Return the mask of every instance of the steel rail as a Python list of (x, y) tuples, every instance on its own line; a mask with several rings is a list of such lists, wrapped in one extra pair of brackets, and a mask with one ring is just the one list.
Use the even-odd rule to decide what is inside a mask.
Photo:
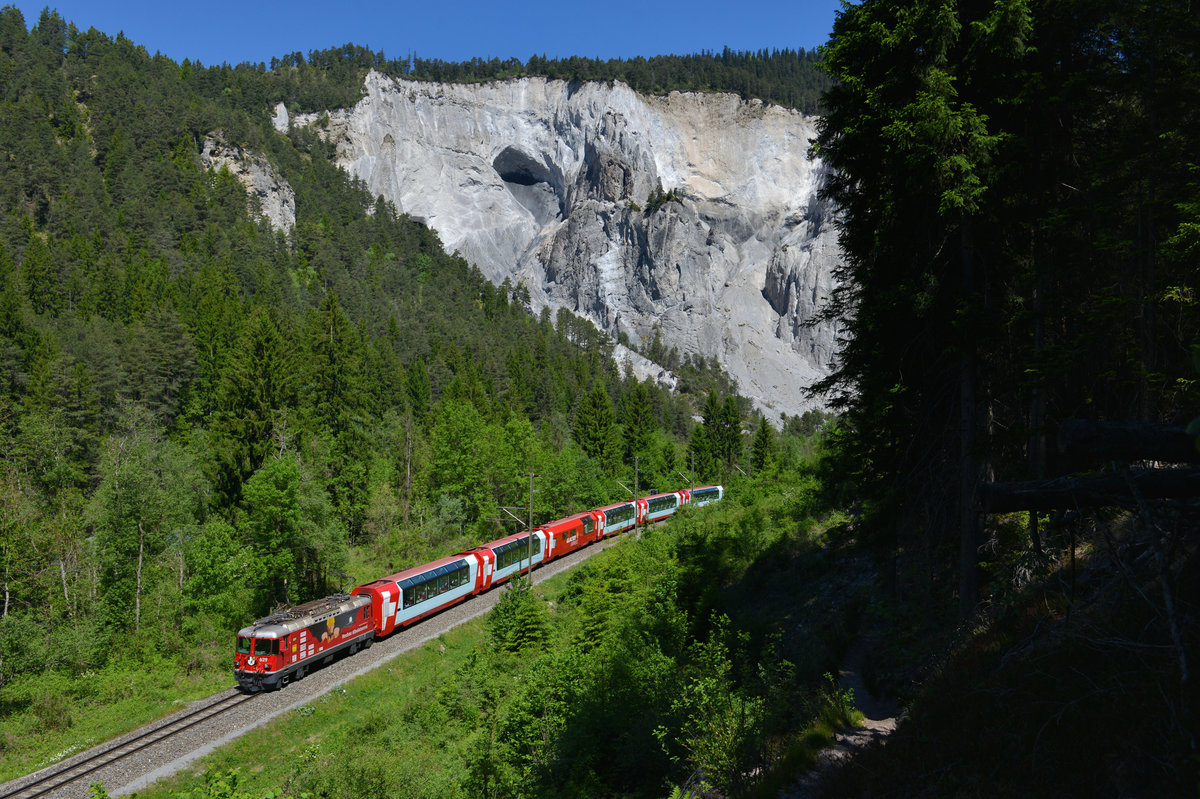
[(97, 750), (80, 760), (68, 761), (58, 768), (51, 766), (48, 771), (31, 781), (0, 795), (0, 799), (35, 799), (108, 766), (254, 699), (258, 695), (235, 692), (221, 697), (209, 703), (165, 720), (157, 726), (145, 730), (126, 740)]

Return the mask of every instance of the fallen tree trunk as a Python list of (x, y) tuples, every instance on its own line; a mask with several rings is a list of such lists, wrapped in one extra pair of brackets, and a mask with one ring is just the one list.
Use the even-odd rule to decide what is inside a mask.
[(1049, 511), (1079, 507), (1124, 506), (1135, 502), (1129, 487), (1130, 479), (1144, 499), (1187, 498), (1200, 496), (1200, 468), (1134, 470), (1127, 475), (1115, 474), (1067, 477), (1050, 480), (987, 483), (980, 486), (979, 498), (980, 508), (984, 513), (1002, 513), (1020, 511)]
[(1200, 463), (1200, 452), (1197, 448), (1197, 438), (1180, 427), (1153, 424), (1091, 421), (1074, 419), (1063, 421), (1058, 434), (1058, 448), (1061, 453), (1073, 458), (1087, 458), (1105, 460), (1130, 461), (1150, 460), (1168, 463)]

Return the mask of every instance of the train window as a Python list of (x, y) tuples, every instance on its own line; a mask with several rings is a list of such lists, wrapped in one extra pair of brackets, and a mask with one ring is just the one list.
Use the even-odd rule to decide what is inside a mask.
[(448, 572), (442, 570), (449, 567), (441, 567), (440, 573), (432, 573), (418, 576), (424, 581), (417, 583), (408, 582), (419, 578), (410, 578), (402, 583), (403, 595), (403, 607), (408, 608), (465, 584), (468, 579), (468, 570), (463, 564)]
[(674, 494), (666, 497), (655, 498), (649, 501), (648, 512), (653, 513), (669, 508), (674, 508), (677, 503), (677, 498)]
[(240, 654), (251, 654), (251, 639), (247, 637), (239, 636), (237, 638), (237, 644), (236, 651)]
[(607, 513), (606, 516), (608, 526), (618, 525), (633, 519), (634, 511), (632, 504), (626, 504)]
[[(538, 537), (534, 536), (531, 547), (529, 536), (521, 538), (497, 547), (497, 569), (503, 569), (517, 563), (527, 561), (531, 549), (534, 555), (541, 553), (541, 541)], [(459, 572), (455, 574), (462, 574), (463, 578), (458, 584), (465, 581), (465, 573)]]
[(594, 527), (594, 523), (592, 517), (584, 517), (582, 521), (583, 521), (584, 534), (591, 534)]

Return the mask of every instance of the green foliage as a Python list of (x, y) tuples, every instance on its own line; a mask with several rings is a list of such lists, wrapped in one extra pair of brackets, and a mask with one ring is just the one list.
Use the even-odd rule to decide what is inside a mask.
[(297, 458), (285, 456), (270, 459), (245, 484), (242, 502), (245, 537), (259, 562), (257, 566), (266, 582), (266, 592), (254, 604), (262, 613), (279, 603), (294, 604), (326, 593), (325, 571), (342, 567), (345, 556), (345, 536), (336, 521), (329, 496), (310, 476), (303, 474)]
[[(77, 674), (53, 669), (37, 675), (27, 674), (0, 687), (0, 740), (4, 740), (4, 757), (0, 759), (0, 779), (6, 781), (42, 769), (112, 737), (179, 709), (180, 704), (204, 697), (229, 686), (228, 673), (200, 675), (181, 668), (175, 659), (149, 651), (141, 659), (103, 665)], [(219, 655), (227, 663), (229, 638), (225, 638)], [(101, 630), (79, 629), (77, 635), (99, 635)]]
[(522, 581), (513, 584), (502, 593), (500, 599), (489, 614), (487, 624), (492, 646), (500, 652), (518, 653), (528, 648), (536, 648), (545, 644), (549, 636), (549, 619), (543, 603), (536, 597), (528, 583)]
[(668, 203), (673, 202), (680, 202), (675, 189), (664, 192), (660, 185), (648, 194), (646, 209), (646, 214), (653, 214), (659, 210)]
[(235, 350), (231, 351), (220, 379), (216, 409), (211, 425), (214, 482), (224, 501), (230, 504), (240, 499), (244, 482), (264, 464), (269, 453), (288, 437), (287, 424), (289, 410), (294, 412), (299, 400), (298, 358), (270, 313), (261, 307), (251, 313)]
[(712, 390), (705, 400), (702, 425), (694, 429), (688, 450), (695, 456), (697, 479), (708, 480), (720, 474), (729, 474), (733, 466), (741, 459), (743, 448), (741, 426), (742, 418), (736, 396), (729, 395), (722, 401), (716, 392)]
[(751, 466), (755, 473), (763, 471), (774, 455), (775, 441), (775, 435), (772, 427), (765, 417), (760, 417), (751, 446)]
[(263, 584), (268, 577), (263, 559), (256, 556), (253, 547), (242, 543), (232, 525), (220, 518), (211, 518), (202, 527), (189, 531), (183, 553), (187, 575), (184, 586), (183, 613), (184, 634), (189, 641), (227, 646), (229, 633), (245, 618), (246, 608), (256, 605), (255, 588)]
[(1033, 0), (965, 5), (908, 0), (850, 5), (840, 13), (823, 61), (836, 83), (828, 92), (815, 150), (834, 170), (826, 192), (839, 208), (844, 267), (829, 318), (842, 318), (848, 337), (836, 373), (824, 384), (843, 413), (832, 473), (839, 493), (849, 480), (865, 514), (854, 535), (891, 550), (930, 553), (910, 578), (949, 586), (939, 575), (957, 568), (969, 605), (975, 567), (970, 520), (973, 486), (988, 472), (1005, 481), (1049, 476), (1046, 437), (1067, 417), (1162, 421), (1197, 403), (1189, 359), (1199, 318), (1186, 286), (1195, 283), (1194, 259), (1186, 257), (1195, 181), (1185, 168), (1197, 146), (1195, 60), (1187, 57), (1200, 25), (1189, 4), (1056, 3)]
[[(11, 773), (93, 737), (102, 739), (228, 681), (230, 635), (258, 614), (340, 588), (350, 570), (362, 581), (499, 534), (497, 507), (525, 505), (536, 472), (533, 514), (538, 522), (615, 500), (636, 456), (644, 482), (674, 486), (698, 397), (715, 390), (725, 404), (722, 430), (741, 425), (733, 383), (711, 362), (658, 349), (687, 385), (679, 395), (620, 373), (608, 335), (567, 311), (534, 317), (527, 286), (492, 286), (475, 267), (444, 249), (435, 232), (381, 202), (334, 164), (334, 146), (308, 127), (277, 133), (263, 110), (282, 100), (293, 110), (322, 110), (355, 102), (364, 70), (387, 62), (356, 46), (237, 67), (172, 62), (120, 36), (78, 30), (48, 10), (31, 32), (17, 9), (0, 8), (0, 450), (0, 570), (6, 589), (0, 623), (0, 741)], [(413, 748), (418, 760), (394, 768), (395, 746), (375, 743), (348, 761), (340, 744), (306, 742), (291, 771), (261, 789), (252, 773), (216, 769), (190, 796), (296, 795), (481, 795), (473, 788), (512, 793), (528, 780), (549, 796), (562, 784), (585, 796), (608, 779), (609, 763), (623, 763), (611, 783), (632, 791), (645, 773), (668, 776), (673, 765), (654, 737), (688, 648), (692, 616), (666, 541), (649, 555), (581, 587), (588, 614), (562, 613), (526, 591), (497, 613), (495, 643), (441, 707), (357, 720), (365, 741), (416, 741), (451, 721), (464, 735)], [(732, 89), (797, 104), (814, 73), (811, 54), (726, 54), (624, 66), (625, 78), (663, 89), (683, 86), (681, 65), (705, 66), (702, 90)], [(206, 170), (200, 155), (211, 137), (264, 157), (297, 193), (294, 229), (274, 231), (230, 170)], [(740, 432), (735, 446), (727, 436), (702, 469), (710, 476), (741, 452)], [(425, 767), (446, 754), (455, 761), (439, 771)], [(578, 776), (566, 769), (573, 756), (588, 764)], [(639, 709), (630, 729), (618, 708)]]
[(725, 91), (737, 93), (746, 99), (757, 98), (813, 113), (818, 113), (821, 93), (830, 83), (820, 69), (817, 51), (789, 50), (734, 51), (727, 47), (718, 53), (708, 51), (684, 56), (671, 55), (602, 61), (578, 56), (555, 60), (534, 54), (523, 66), (517, 59), (476, 59), (459, 63), (420, 59), (414, 56), (397, 61), (377, 62), (376, 67), (411, 79), (456, 82), (472, 82), (534, 75), (577, 82), (588, 80), (625, 82), (639, 92), (664, 95), (672, 91)]
[(626, 461), (630, 462), (635, 455), (644, 459), (649, 456), (654, 442), (654, 434), (658, 426), (655, 419), (648, 389), (644, 383), (637, 383), (624, 397), (622, 405), (622, 426)]
[[(743, 791), (750, 774), (746, 773), (746, 764), (752, 762), (751, 751), (756, 744), (755, 733), (761, 729), (764, 706), (763, 698), (741, 695), (730, 674), (733, 667), (725, 640), (728, 633), (728, 618), (718, 618), (705, 641), (697, 644), (691, 657), (692, 662), (681, 693), (672, 703), (672, 711), (680, 716), (682, 721), (677, 740), (689, 763), (706, 776), (711, 785), (726, 795)], [(671, 735), (666, 727), (661, 727), (655, 732), (665, 744)]]
[[(109, 438), (101, 464), (101, 484), (92, 499), (89, 514), (95, 527), (99, 563), (102, 569), (100, 583), (107, 622), (117, 631), (140, 630), (144, 597), (163, 586), (163, 554), (179, 545), (178, 529), (192, 520), (201, 500), (202, 480), (187, 452), (169, 442), (155, 441), (157, 433), (140, 407), (131, 405), (126, 427)], [(172, 626), (176, 621), (164, 616), (159, 622)]]
[[(204, 776), (205, 781), (203, 787), (190, 790), (172, 791), (170, 796), (180, 799), (281, 799), (285, 794), (281, 791), (269, 790), (263, 793), (240, 790), (241, 779), (237, 770), (222, 773), (207, 771)], [(299, 799), (312, 795), (305, 792), (294, 795)]]
[[(433, 232), (381, 205), (333, 165), (330, 148), (306, 128), (278, 135), (261, 112), (271, 101), (339, 103), (375, 56), (355, 48), (277, 63), (277, 71), (171, 63), (120, 37), (79, 31), (49, 11), (30, 32), (18, 10), (1, 10), (4, 119), (0, 132), (0, 432), (6, 454), (1, 559), (8, 588), (2, 680), (65, 661), (80, 671), (105, 657), (109, 637), (153, 626), (183, 650), (274, 602), (324, 592), (350, 541), (378, 535), (389, 559), (441, 554), (445, 528), (494, 530), (495, 505), (520, 503), (524, 471), (548, 474), (537, 501), (539, 520), (607, 501), (622, 452), (604, 437), (603, 468), (568, 441), (576, 399), (590, 386), (620, 387), (606, 336), (568, 313), (554, 324), (530, 317), (524, 287), (494, 287), (462, 259), (446, 254)], [(297, 192), (297, 227), (284, 235), (266, 227), (234, 176), (201, 167), (200, 148), (214, 129), (225, 143), (262, 153)], [(471, 440), (438, 426), (432, 411), (468, 403), (476, 415)], [(16, 634), (36, 617), (51, 619), (46, 637)], [(231, 582), (221, 560), (241, 564), (239, 589), (212, 586)], [(642, 436), (671, 420), (640, 414)], [(455, 463), (451, 444), (471, 453), (474, 461)], [(691, 415), (681, 400), (670, 417)]]
[(572, 434), (575, 440), (587, 455), (608, 465), (612, 463), (615, 454), (612, 450), (613, 442), (613, 432), (615, 423), (613, 410), (609, 395), (602, 384), (598, 383), (582, 399), (574, 423)]

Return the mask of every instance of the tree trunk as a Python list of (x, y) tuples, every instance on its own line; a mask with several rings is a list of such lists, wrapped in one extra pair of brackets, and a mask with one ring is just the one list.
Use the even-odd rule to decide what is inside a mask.
[[(978, 524), (975, 496), (978, 468), (974, 454), (976, 443), (976, 386), (975, 377), (976, 357), (974, 338), (968, 334), (963, 344), (963, 351), (960, 357), (960, 490), (959, 495), (960, 561), (959, 599), (961, 616), (965, 618), (972, 613), (977, 603), (978, 595), (977, 562), (978, 556)], [(962, 289), (964, 306), (968, 306), (974, 295), (974, 280), (968, 225), (964, 220), (961, 230)]]
[(412, 443), (413, 437), (412, 432), (413, 422), (411, 414), (405, 416), (405, 472), (404, 495), (404, 525), (408, 527), (411, 507), (412, 485)]
[(68, 589), (67, 576), (64, 562), (61, 556), (58, 560), (60, 573), (60, 577), (64, 598), (65, 606), (69, 617), (74, 617), (74, 614), (69, 597)]
[(136, 573), (135, 616), (135, 632), (140, 630), (140, 606), (142, 591), (142, 571), (144, 555), (144, 531), (142, 523), (138, 521), (139, 539), (139, 546)]
[(1005, 513), (1019, 511), (1051, 511), (1083, 507), (1130, 506), (1134, 499), (1129, 490), (1129, 483), (1133, 483), (1145, 499), (1175, 498), (1182, 499), (1200, 496), (1200, 469), (1193, 468), (1178, 469), (1144, 470), (1130, 473), (1128, 477), (1113, 474), (1045, 480), (984, 484), (980, 491), (980, 507), (983, 513)]
[[(1044, 428), (1045, 406), (1044, 388), (1040, 381), (1032, 389), (1029, 418), (1028, 462), (1031, 476), (1037, 480), (1045, 477), (1046, 438)], [(1039, 357), (1044, 347), (1044, 311), (1043, 307), (1044, 285), (1044, 278), (1039, 266), (1035, 232), (1033, 249), (1034, 269), (1036, 275), (1033, 300), (1034, 310), (1034, 358)], [(1028, 529), (1033, 550), (1039, 557), (1043, 552), (1037, 511), (1029, 513)]]

